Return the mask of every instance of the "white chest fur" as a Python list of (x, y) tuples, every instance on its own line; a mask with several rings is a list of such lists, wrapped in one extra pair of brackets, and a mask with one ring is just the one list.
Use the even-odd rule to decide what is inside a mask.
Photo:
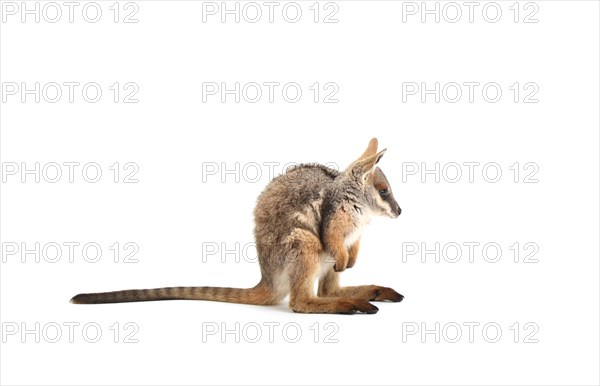
[(371, 212), (367, 210), (363, 210), (361, 214), (357, 216), (356, 225), (352, 232), (347, 235), (344, 240), (344, 243), (347, 248), (351, 247), (355, 243), (359, 240), (365, 227), (370, 221), (372, 216)]

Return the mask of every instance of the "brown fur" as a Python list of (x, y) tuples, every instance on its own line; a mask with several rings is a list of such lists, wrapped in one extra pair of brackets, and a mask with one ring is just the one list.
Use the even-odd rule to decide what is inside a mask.
[(358, 240), (353, 244), (352, 244), (348, 251), (348, 256), (349, 254), (347, 268), (352, 268), (356, 262), (356, 261), (358, 254), (360, 244), (360, 240)]
[[(76, 295), (71, 301), (80, 304), (109, 303), (180, 299), (220, 301), (246, 304), (267, 305), (279, 303), (285, 296), (290, 295), (290, 306), (294, 312), (313, 313), (376, 313), (378, 309), (368, 301), (401, 301), (404, 297), (390, 288), (372, 285), (349, 287), (339, 287), (339, 273), (355, 265), (359, 248), (361, 231), (372, 215), (385, 215), (396, 218), (401, 211), (393, 196), (388, 182), (382, 171), (376, 165), (386, 151), (377, 152), (377, 140), (373, 138), (361, 156), (342, 172), (315, 164), (300, 165), (273, 179), (258, 198), (255, 210), (255, 237), (262, 278), (259, 284), (252, 288), (244, 289), (212, 287), (176, 287), (140, 290), (130, 290)], [(318, 292), (314, 295), (313, 286), (319, 280)]]

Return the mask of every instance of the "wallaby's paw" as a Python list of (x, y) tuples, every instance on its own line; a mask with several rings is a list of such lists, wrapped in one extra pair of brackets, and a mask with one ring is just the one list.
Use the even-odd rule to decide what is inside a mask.
[(348, 266), (348, 260), (338, 259), (334, 265), (333, 268), (335, 272), (343, 272)]
[(382, 301), (401, 302), (404, 298), (404, 296), (400, 294), (391, 288), (385, 287), (380, 287), (376, 286), (370, 299), (370, 300), (375, 301)]

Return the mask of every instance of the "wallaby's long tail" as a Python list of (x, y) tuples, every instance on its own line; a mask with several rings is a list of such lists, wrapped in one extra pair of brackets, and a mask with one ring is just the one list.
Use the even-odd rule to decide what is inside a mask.
[(71, 299), (71, 303), (78, 304), (92, 304), (113, 303), (170, 300), (205, 300), (245, 304), (264, 305), (273, 304), (274, 301), (272, 291), (269, 291), (267, 287), (260, 283), (253, 288), (242, 289), (238, 288), (216, 287), (173, 287), (149, 289), (126, 290), (109, 292), (98, 293), (78, 294)]

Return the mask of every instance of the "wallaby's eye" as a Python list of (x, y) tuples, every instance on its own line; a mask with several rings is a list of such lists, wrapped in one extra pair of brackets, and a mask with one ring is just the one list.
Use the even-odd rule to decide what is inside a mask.
[(386, 198), (389, 194), (389, 191), (386, 189), (383, 189), (379, 190), (379, 193), (382, 198)]

